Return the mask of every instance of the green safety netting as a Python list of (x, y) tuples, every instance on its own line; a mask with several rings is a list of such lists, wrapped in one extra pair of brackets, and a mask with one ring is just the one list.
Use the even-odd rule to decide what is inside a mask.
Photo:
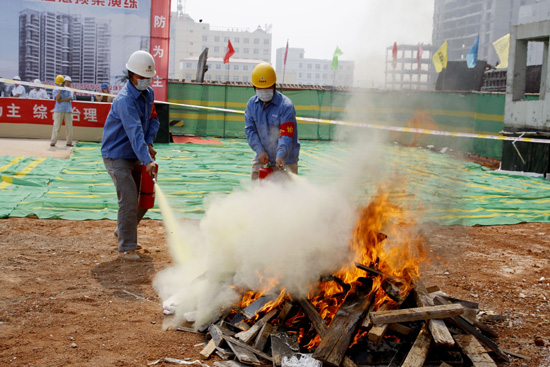
[[(390, 192), (393, 200), (422, 213), (422, 220), (447, 225), (493, 225), (550, 221), (550, 183), (543, 178), (509, 175), (425, 149), (386, 145), (378, 149), (378, 162), (363, 174), (357, 192), (359, 200), (368, 201), (368, 197), (375, 191), (379, 182), (399, 182), (403, 186)], [(39, 218), (56, 218), (76, 220), (101, 219), (116, 219), (117, 203), (115, 189), (101, 159), (100, 144), (79, 142), (69, 160), (48, 158), (0, 157), (0, 204), (0, 218), (35, 216)], [(220, 139), (221, 145), (187, 144), (156, 144), (159, 173), (158, 182), (178, 217), (185, 218), (201, 218), (204, 213), (205, 198), (214, 194), (225, 195), (249, 182), (249, 172), (253, 154), (244, 139)], [(348, 157), (358, 157), (352, 146), (338, 142), (302, 141), (300, 160), (300, 175), (319, 184), (327, 184), (339, 179), (355, 170), (361, 170), (360, 165), (348, 164)], [(161, 219), (160, 209), (156, 206), (147, 213), (148, 218)]]

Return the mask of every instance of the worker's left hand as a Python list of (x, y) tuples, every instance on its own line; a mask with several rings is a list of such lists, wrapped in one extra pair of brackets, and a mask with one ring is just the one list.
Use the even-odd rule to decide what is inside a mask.
[(276, 167), (281, 170), (283, 169), (285, 164), (285, 160), (283, 158), (277, 157), (276, 160)]
[(156, 156), (156, 151), (151, 144), (148, 144), (148, 148), (149, 154), (150, 154), (152, 159), (155, 160)]

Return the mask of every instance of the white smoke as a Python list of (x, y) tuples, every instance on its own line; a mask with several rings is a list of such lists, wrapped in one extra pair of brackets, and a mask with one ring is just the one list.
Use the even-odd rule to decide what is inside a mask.
[[(285, 182), (265, 181), (252, 184), (228, 195), (212, 197), (207, 205), (205, 217), (198, 222), (186, 222), (173, 234), (181, 236), (180, 246), (186, 246), (186, 259), (176, 260), (177, 264), (160, 272), (155, 279), (154, 285), (166, 307), (172, 305), (176, 310), (175, 322), (183, 321), (183, 314), (196, 313), (196, 328), (207, 324), (219, 316), (222, 308), (232, 307), (241, 297), (233, 288), (268, 291), (272, 284), (266, 283), (266, 279), (273, 278), (294, 297), (306, 297), (310, 285), (316, 284), (321, 275), (332, 274), (350, 261), (349, 242), (356, 219), (357, 198), (351, 195), (357, 187), (350, 188), (348, 179), (329, 185), (314, 184), (299, 176), (293, 175), (291, 180)], [(171, 241), (171, 247), (178, 241)]]

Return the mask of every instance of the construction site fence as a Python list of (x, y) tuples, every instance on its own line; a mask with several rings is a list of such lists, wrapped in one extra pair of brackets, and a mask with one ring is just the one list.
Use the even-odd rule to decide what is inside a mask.
[[(308, 89), (282, 89), (277, 89), (290, 98), (294, 103), (298, 117), (368, 123), (388, 126), (421, 128), (451, 132), (461, 132), (479, 134), (498, 134), (504, 127), (503, 121), (505, 98), (505, 94), (483, 93), (457, 93), (418, 91), (385, 91), (361, 89), (334, 89), (330, 88)], [(244, 112), (248, 100), (255, 94), (254, 89), (250, 86), (227, 84), (207, 84), (170, 82), (168, 91), (170, 130), (175, 135), (212, 136), (226, 138), (244, 138)], [(450, 134), (440, 136), (415, 134), (402, 131), (377, 131), (381, 138), (409, 145), (433, 145), (437, 147), (446, 147), (487, 157), (500, 158), (502, 149), (502, 141), (478, 138), (458, 137)], [(358, 127), (340, 126), (324, 122), (298, 122), (299, 139), (334, 140), (342, 133), (353, 133), (353, 129), (367, 129)], [(233, 110), (238, 112), (225, 112), (189, 107), (190, 106), (203, 106)]]

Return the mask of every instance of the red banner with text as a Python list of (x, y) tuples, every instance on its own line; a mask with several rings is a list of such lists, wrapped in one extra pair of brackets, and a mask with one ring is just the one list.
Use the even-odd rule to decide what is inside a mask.
[(152, 0), (151, 17), (151, 27), (150, 52), (155, 61), (156, 74), (151, 85), (155, 92), (155, 100), (167, 101), (167, 91), (169, 63), (170, 18), (170, 0)]
[[(28, 99), (13, 98), (0, 98), (0, 123), (19, 123), (30, 124), (53, 125), (53, 111), (55, 104), (55, 100)], [(103, 128), (107, 116), (111, 107), (110, 103), (72, 101), (73, 126), (80, 127), (92, 127)]]

